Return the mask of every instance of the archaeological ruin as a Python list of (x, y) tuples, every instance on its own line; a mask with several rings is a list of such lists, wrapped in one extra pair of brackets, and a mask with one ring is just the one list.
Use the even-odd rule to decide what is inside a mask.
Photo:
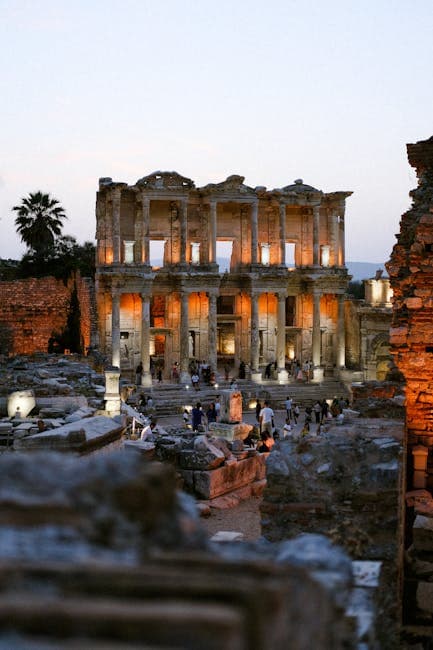
[[(326, 370), (337, 374), (345, 365), (344, 298), (349, 278), (345, 264), (344, 233), (345, 202), (352, 192), (341, 191), (325, 193), (298, 180), (280, 190), (246, 186), (242, 176), (232, 175), (222, 182), (196, 187), (193, 181), (174, 172), (157, 172), (141, 178), (134, 186), (101, 177), (96, 202), (97, 233), (97, 258), (96, 291), (99, 320), (99, 348), (110, 356), (113, 365), (124, 370), (133, 369), (141, 359), (143, 364), (142, 385), (150, 385), (151, 360), (163, 368), (164, 376), (169, 377), (171, 368), (177, 362), (182, 382), (190, 381), (189, 362), (191, 358), (206, 359), (212, 369), (226, 365), (238, 369), (240, 362), (246, 364), (254, 381), (262, 381), (261, 366), (274, 362), (279, 383), (287, 383), (286, 363), (295, 358), (312, 363), (315, 381), (321, 381)], [(227, 271), (217, 264), (224, 252), (229, 258)], [(159, 249), (161, 259), (156, 262), (155, 253)]]

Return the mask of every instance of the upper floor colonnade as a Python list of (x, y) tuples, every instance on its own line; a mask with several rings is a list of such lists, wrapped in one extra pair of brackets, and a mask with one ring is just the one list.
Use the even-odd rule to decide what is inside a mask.
[[(98, 261), (99, 265), (124, 264), (151, 264), (150, 242), (164, 242), (163, 265), (212, 265), (217, 263), (217, 241), (229, 241), (233, 243), (231, 268), (241, 265), (288, 266), (345, 267), (344, 234), (345, 200), (352, 192), (324, 193), (298, 180), (284, 188), (269, 190), (263, 187), (251, 188), (244, 184), (243, 176), (230, 176), (224, 182), (197, 188), (192, 181), (174, 172), (157, 172), (139, 180), (132, 186), (105, 178), (100, 179), (96, 210), (97, 223)], [(292, 246), (292, 259), (287, 259), (287, 244)]]

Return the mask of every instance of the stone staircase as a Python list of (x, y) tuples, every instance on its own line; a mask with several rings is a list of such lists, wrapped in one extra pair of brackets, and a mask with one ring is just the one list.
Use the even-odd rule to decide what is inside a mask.
[[(243, 406), (245, 410), (250, 407), (250, 403), (259, 399), (268, 400), (274, 410), (280, 410), (285, 408), (285, 401), (288, 395), (296, 402), (303, 406), (312, 404), (318, 399), (332, 399), (336, 397), (348, 397), (349, 393), (347, 387), (337, 379), (331, 378), (327, 378), (320, 384), (306, 384), (292, 383), (281, 385), (272, 380), (263, 380), (261, 384), (254, 383), (249, 380), (238, 380), (237, 385), (243, 396)], [(230, 388), (230, 382), (223, 380), (213, 387), (202, 384), (199, 391), (193, 390), (191, 385), (187, 388), (181, 384), (163, 383), (144, 388), (138, 388), (136, 396), (141, 393), (152, 396), (156, 416), (160, 417), (181, 414), (186, 406), (191, 406), (199, 401), (203, 404), (208, 404), (215, 400), (220, 391)], [(129, 400), (132, 404), (134, 399)]]

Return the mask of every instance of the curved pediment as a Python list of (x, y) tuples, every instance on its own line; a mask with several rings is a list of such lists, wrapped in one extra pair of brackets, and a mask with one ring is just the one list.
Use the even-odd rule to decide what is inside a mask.
[(230, 194), (254, 194), (254, 189), (244, 184), (245, 177), (238, 175), (229, 175), (225, 181), (218, 183), (211, 183), (199, 189), (204, 194), (221, 194), (225, 193)]
[(174, 171), (168, 172), (156, 171), (138, 180), (136, 184), (138, 186), (150, 189), (175, 190), (186, 190), (194, 188), (195, 186), (194, 182), (190, 179), (181, 175)]

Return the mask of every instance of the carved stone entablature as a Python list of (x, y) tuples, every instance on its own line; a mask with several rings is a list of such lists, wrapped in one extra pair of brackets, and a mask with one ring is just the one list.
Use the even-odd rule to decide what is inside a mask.
[(294, 183), (289, 185), (282, 188), (282, 192), (293, 192), (297, 194), (300, 193), (304, 194), (305, 193), (318, 193), (322, 194), (321, 190), (316, 189), (312, 186), (305, 184), (302, 179), (298, 179), (294, 181)]
[(182, 176), (176, 172), (168, 172), (156, 171), (138, 180), (136, 185), (145, 188), (153, 190), (184, 190), (193, 189), (195, 186), (194, 182), (190, 179)]
[(204, 195), (224, 195), (222, 194), (234, 195), (239, 194), (244, 195), (248, 195), (252, 198), (256, 197), (254, 189), (244, 184), (245, 177), (237, 175), (231, 175), (224, 181), (220, 183), (211, 183), (199, 189), (200, 193)]

